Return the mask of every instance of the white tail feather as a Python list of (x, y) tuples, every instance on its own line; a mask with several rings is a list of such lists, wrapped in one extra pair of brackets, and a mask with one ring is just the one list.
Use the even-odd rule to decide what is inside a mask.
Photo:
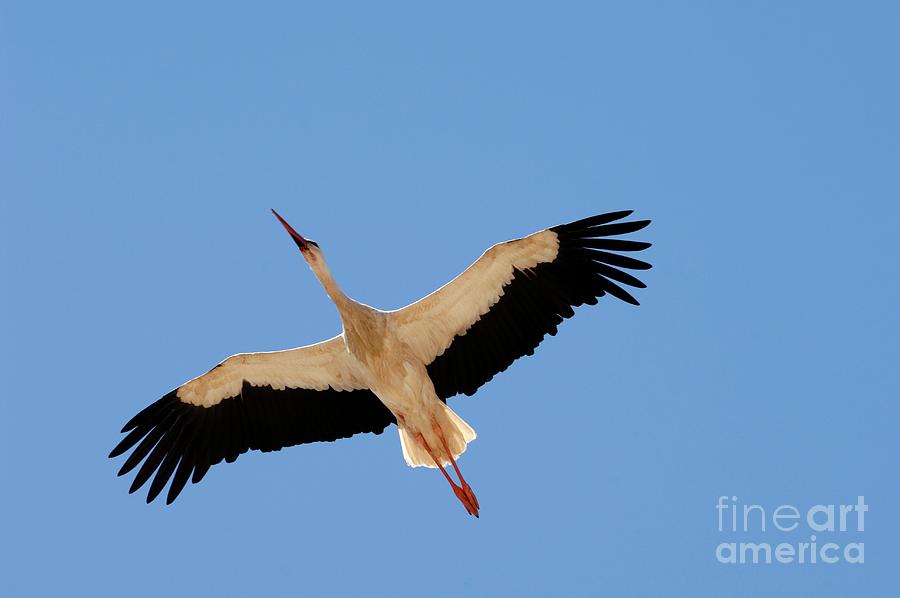
[[(468, 443), (475, 439), (477, 435), (473, 428), (447, 406), (442, 404), (446, 418), (442, 418), (446, 422), (441, 427), (454, 459), (458, 458), (466, 449)], [(435, 468), (436, 464), (425, 448), (405, 426), (399, 426), (399, 432), (403, 456), (407, 464), (412, 467), (426, 467)], [(442, 461), (441, 465), (449, 465), (450, 461), (443, 454), (444, 452), (434, 434), (428, 433), (425, 438), (432, 437), (429, 441)]]

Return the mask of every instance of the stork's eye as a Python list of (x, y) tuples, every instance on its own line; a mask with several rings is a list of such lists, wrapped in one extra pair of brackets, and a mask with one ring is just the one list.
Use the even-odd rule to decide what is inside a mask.
[(317, 247), (315, 248), (319, 248), (319, 246), (317, 242), (310, 240), (308, 240), (308, 243), (311, 245)]

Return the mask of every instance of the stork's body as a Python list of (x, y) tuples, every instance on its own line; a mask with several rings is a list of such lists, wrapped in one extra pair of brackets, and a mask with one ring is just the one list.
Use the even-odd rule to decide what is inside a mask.
[[(398, 425), (403, 455), (409, 466), (439, 467), (468, 512), (478, 517), (479, 504), (455, 462), (475, 436), (474, 430), (446, 405), (446, 398), (461, 391), (469, 394), (522, 354), (531, 354), (546, 333), (555, 334), (557, 324), (572, 314), (572, 306), (596, 302), (596, 297), (608, 293), (632, 303), (638, 303), (613, 281), (640, 287), (644, 284), (612, 266), (644, 270), (649, 264), (603, 250), (637, 251), (650, 245), (626, 240), (597, 239), (644, 228), (648, 221), (608, 224), (631, 213), (619, 212), (586, 219), (492, 247), (460, 276), (427, 297), (400, 310), (381, 311), (346, 297), (334, 280), (316, 243), (305, 239), (277, 215), (339, 311), (343, 332), (328, 341), (288, 351), (234, 355), (206, 374), (189, 381), (138, 414), (122, 430), (129, 433), (110, 455), (115, 456), (137, 445), (119, 473), (125, 473), (146, 458), (133, 483), (133, 492), (155, 474), (147, 501), (153, 500), (174, 473), (167, 502), (173, 501), (190, 477), (199, 482), (213, 463), (233, 460), (246, 449), (275, 450), (292, 444), (341, 438), (361, 432), (380, 432), (392, 422)], [(456, 484), (444, 467), (452, 466), (460, 481)]]
[[(341, 311), (345, 342), (358, 368), (359, 375), (378, 398), (396, 418), (404, 458), (409, 466), (438, 466), (470, 514), (478, 515), (478, 503), (470, 487), (463, 478), (455, 461), (465, 450), (468, 443), (475, 438), (475, 431), (438, 398), (425, 365), (399, 336), (391, 315), (357, 303), (352, 307)], [(452, 464), (460, 480), (459, 486), (455, 483), (444, 468)]]

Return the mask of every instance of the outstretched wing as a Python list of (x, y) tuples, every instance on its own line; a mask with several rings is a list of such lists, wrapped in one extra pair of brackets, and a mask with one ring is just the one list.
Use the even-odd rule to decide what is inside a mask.
[(635, 305), (638, 301), (620, 285), (642, 288), (646, 285), (621, 269), (642, 270), (651, 268), (649, 264), (616, 252), (631, 252), (646, 249), (650, 243), (611, 238), (643, 229), (650, 220), (618, 222), (633, 212), (621, 211), (596, 216), (545, 230), (520, 239), (495, 245), (455, 279), (419, 301), (392, 313), (401, 338), (427, 366), (438, 396), (445, 399), (459, 393), (470, 395), (519, 357), (532, 354), (546, 334), (554, 335), (559, 324), (574, 313), (572, 308), (584, 304), (596, 304), (599, 297), (608, 294)]
[(287, 446), (322, 441), (332, 441), (365, 432), (379, 433), (396, 420), (374, 394), (357, 380), (342, 335), (321, 343), (285, 351), (233, 355), (209, 372), (182, 385), (135, 415), (121, 430), (128, 435), (108, 455), (113, 458), (135, 447), (119, 471), (119, 475), (126, 474), (143, 461), (130, 489), (133, 493), (153, 476), (146, 502), (153, 501), (172, 477), (166, 503), (172, 503), (189, 479), (199, 483), (211, 466), (222, 461), (231, 462), (248, 450), (275, 451)]

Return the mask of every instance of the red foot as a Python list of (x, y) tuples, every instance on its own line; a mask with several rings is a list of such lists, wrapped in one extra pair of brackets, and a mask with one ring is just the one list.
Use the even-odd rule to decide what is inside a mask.
[(449, 449), (441, 431), (437, 424), (433, 423), (434, 429), (438, 434), (462, 485), (458, 486), (449, 475), (441, 463), (432, 451), (424, 437), (420, 432), (418, 438), (446, 479), (453, 489), (455, 494), (466, 509), (469, 515), (473, 515), (478, 519), (480, 506), (474, 493), (468, 483), (464, 480), (460, 471)]
[(477, 512), (481, 508), (476, 497), (471, 487), (468, 483), (463, 480), (462, 483), (462, 489), (468, 497), (469, 501), (474, 507)]
[(479, 508), (475, 500), (470, 488), (468, 488), (468, 492), (464, 488), (454, 485), (453, 489), (457, 497), (462, 503), (470, 515), (474, 515), (477, 519), (479, 516)]

